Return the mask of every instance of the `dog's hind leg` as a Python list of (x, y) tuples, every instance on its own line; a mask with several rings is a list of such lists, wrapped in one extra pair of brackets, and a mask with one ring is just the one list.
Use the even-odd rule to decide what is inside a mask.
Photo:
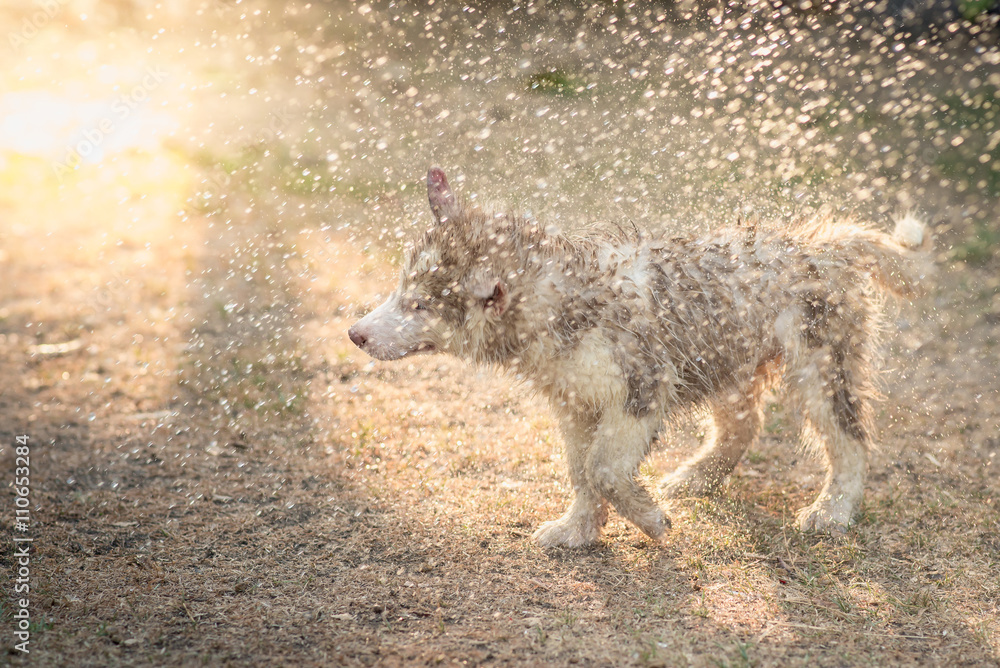
[(591, 486), (585, 473), (586, 457), (593, 438), (593, 426), (571, 417), (565, 417), (562, 421), (562, 432), (565, 443), (571, 481), (574, 488), (574, 498), (570, 507), (564, 515), (558, 519), (543, 523), (533, 534), (533, 538), (541, 547), (580, 547), (596, 542), (607, 519), (608, 512), (606, 503)]
[(805, 438), (823, 443), (828, 468), (821, 491), (813, 503), (798, 512), (798, 524), (803, 531), (816, 531), (840, 534), (845, 532), (863, 497), (864, 482), (867, 470), (867, 450), (864, 443), (830, 422), (828, 414), (808, 418), (804, 426)]
[(719, 397), (709, 405), (711, 411), (708, 435), (702, 448), (662, 481), (660, 489), (669, 498), (681, 498), (695, 496), (706, 496), (716, 491), (737, 464), (745, 451), (755, 440), (762, 424), (760, 397), (768, 385), (774, 364), (762, 364), (758, 369), (750, 386), (746, 391), (730, 397)]
[(669, 520), (647, 490), (637, 479), (640, 464), (649, 452), (651, 440), (655, 434), (658, 420), (652, 417), (638, 418), (622, 412), (606, 410), (594, 433), (594, 439), (586, 458), (585, 474), (591, 486), (603, 498), (610, 502), (620, 514), (653, 539), (659, 541), (670, 526)]
[(708, 437), (702, 448), (675, 471), (664, 478), (661, 484), (662, 493), (671, 498), (679, 498), (710, 495), (718, 489), (737, 464), (747, 448), (755, 440), (761, 424), (760, 411), (756, 401), (749, 397), (742, 397), (734, 404), (723, 400), (712, 403)]
[(871, 361), (864, 329), (865, 313), (856, 311), (851, 318), (830, 317), (820, 335), (809, 342), (808, 329), (806, 340), (809, 350), (797, 360), (796, 369), (789, 371), (789, 384), (804, 413), (803, 436), (806, 442), (823, 447), (828, 470), (822, 488), (815, 502), (799, 511), (798, 519), (801, 530), (840, 533), (845, 531), (862, 500), (870, 440), (869, 429), (868, 400), (872, 391), (870, 385)]

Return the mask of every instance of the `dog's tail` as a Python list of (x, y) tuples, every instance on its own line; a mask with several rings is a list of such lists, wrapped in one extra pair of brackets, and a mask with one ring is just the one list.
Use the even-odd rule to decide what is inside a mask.
[(911, 212), (896, 220), (894, 231), (891, 236), (877, 232), (873, 233), (880, 238), (871, 242), (870, 257), (875, 260), (869, 266), (872, 278), (876, 284), (894, 295), (905, 298), (915, 297), (926, 290), (930, 274), (929, 252), (931, 248), (931, 239), (925, 222)]
[(922, 220), (912, 213), (908, 213), (896, 221), (895, 228), (892, 236), (895, 241), (906, 248), (912, 250), (925, 249), (925, 242), (930, 240), (927, 231), (927, 226)]
[(925, 223), (911, 212), (896, 221), (894, 232), (890, 235), (866, 226), (851, 223), (825, 224), (814, 221), (806, 225), (804, 231), (812, 240), (829, 249), (835, 249), (835, 255), (842, 262), (858, 267), (863, 267), (875, 285), (898, 297), (912, 298), (925, 291), (932, 267), (929, 258), (931, 240)]

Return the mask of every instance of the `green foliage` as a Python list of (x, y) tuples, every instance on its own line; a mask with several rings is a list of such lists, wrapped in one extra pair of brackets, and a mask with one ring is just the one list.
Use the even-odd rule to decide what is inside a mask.
[(959, 0), (959, 10), (963, 17), (968, 20), (973, 21), (993, 8), (997, 5), (997, 0)]
[(529, 91), (534, 92), (560, 96), (578, 95), (587, 90), (587, 86), (577, 78), (560, 69), (552, 69), (530, 75), (527, 80), (527, 87)]
[(972, 236), (953, 250), (953, 259), (975, 265), (983, 265), (987, 263), (995, 256), (997, 249), (1000, 245), (1000, 230), (991, 229), (984, 224), (978, 224)]

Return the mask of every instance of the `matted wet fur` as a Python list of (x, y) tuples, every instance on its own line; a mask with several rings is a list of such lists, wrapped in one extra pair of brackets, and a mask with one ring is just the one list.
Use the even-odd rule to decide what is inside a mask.
[(862, 225), (820, 218), (772, 230), (761, 226), (724, 228), (701, 237), (649, 238), (640, 234), (568, 239), (527, 218), (467, 206), (455, 197), (442, 170), (432, 167), (426, 179), (435, 223), (411, 249), (396, 293), (350, 329), (350, 339), (375, 359), (392, 360), (419, 353), (444, 352), (481, 364), (498, 366), (529, 380), (549, 399), (560, 420), (575, 496), (564, 516), (543, 524), (533, 536), (543, 546), (582, 546), (598, 540), (610, 505), (653, 539), (661, 539), (670, 522), (636, 474), (659, 430), (678, 414), (702, 409), (712, 424), (704, 447), (664, 481), (662, 489), (671, 496), (704, 495), (717, 489), (761, 430), (761, 394), (780, 381), (801, 423), (804, 441), (826, 454), (827, 474), (818, 498), (797, 515), (802, 530), (844, 532), (862, 498), (871, 434), (873, 350), (878, 329), (880, 291), (909, 298), (917, 289), (919, 267), (914, 252), (924, 241), (924, 224), (909, 215), (898, 223), (893, 237)]

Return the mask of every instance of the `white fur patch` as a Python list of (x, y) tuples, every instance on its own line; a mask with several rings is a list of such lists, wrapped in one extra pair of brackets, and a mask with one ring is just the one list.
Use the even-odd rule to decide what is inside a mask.
[(923, 242), (926, 228), (925, 223), (911, 213), (907, 213), (903, 218), (896, 221), (895, 228), (893, 236), (896, 241), (909, 248), (919, 248)]

